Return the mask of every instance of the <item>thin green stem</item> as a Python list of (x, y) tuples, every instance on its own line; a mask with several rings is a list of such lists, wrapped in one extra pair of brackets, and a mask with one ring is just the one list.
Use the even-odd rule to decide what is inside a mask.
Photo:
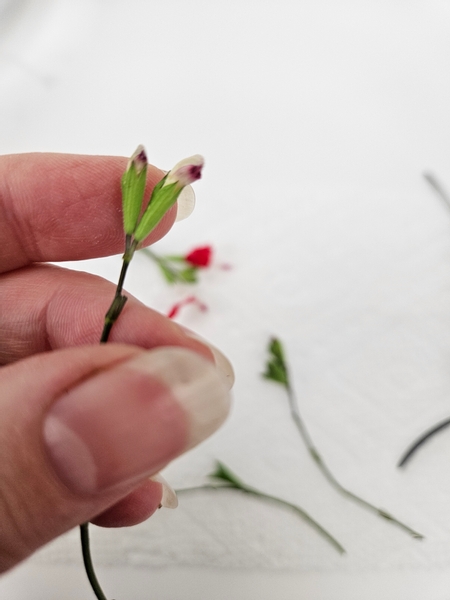
[(288, 378), (288, 383), (284, 386), (287, 392), (290, 408), (291, 416), (310, 454), (325, 477), (328, 481), (337, 491), (362, 507), (391, 522), (408, 533), (413, 537), (421, 540), (424, 536), (397, 519), (385, 510), (377, 507), (344, 487), (335, 477), (322, 458), (317, 448), (314, 444), (300, 413), (296, 396)]
[(317, 532), (325, 539), (341, 554), (345, 553), (345, 550), (341, 544), (324, 528), (304, 510), (300, 507), (294, 504), (274, 496), (265, 493), (244, 484), (239, 485), (235, 484), (223, 485), (206, 484), (204, 485), (176, 490), (177, 494), (192, 492), (203, 490), (233, 490), (253, 496), (263, 500), (278, 504), (295, 512)]
[(179, 271), (172, 266), (169, 260), (155, 253), (149, 248), (141, 248), (141, 252), (145, 254), (149, 257), (160, 266), (162, 270), (168, 273), (172, 276), (174, 281), (182, 280), (182, 276), (181, 276)]
[(95, 595), (98, 600), (108, 600), (104, 594), (96, 576), (94, 569), (90, 551), (90, 543), (89, 538), (88, 523), (80, 524), (80, 531), (82, 551), (83, 560), (87, 576)]

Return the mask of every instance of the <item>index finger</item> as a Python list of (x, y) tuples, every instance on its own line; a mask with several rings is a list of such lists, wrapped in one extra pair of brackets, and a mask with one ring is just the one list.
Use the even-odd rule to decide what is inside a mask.
[[(122, 221), (120, 180), (126, 168), (127, 159), (122, 157), (74, 155), (66, 154), (33, 153), (27, 154), (0, 156), (0, 273), (36, 262), (78, 260), (105, 256), (122, 252), (124, 248), (124, 235)], [(170, 228), (175, 218), (176, 207), (166, 214), (147, 240), (149, 244), (162, 237)], [(154, 186), (164, 175), (163, 171), (148, 165), (146, 198)]]

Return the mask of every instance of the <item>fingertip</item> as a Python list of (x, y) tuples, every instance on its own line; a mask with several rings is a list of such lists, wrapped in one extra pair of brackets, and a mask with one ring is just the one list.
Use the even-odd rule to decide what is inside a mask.
[(147, 479), (136, 489), (121, 500), (102, 513), (91, 519), (91, 523), (101, 527), (110, 528), (127, 527), (136, 525), (145, 521), (153, 515), (159, 508), (163, 498), (163, 486), (161, 482), (150, 479)]

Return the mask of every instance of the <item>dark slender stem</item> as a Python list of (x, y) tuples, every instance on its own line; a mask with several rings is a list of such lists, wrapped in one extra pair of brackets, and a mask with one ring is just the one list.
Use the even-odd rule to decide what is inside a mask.
[(122, 294), (125, 279), (129, 265), (136, 249), (137, 243), (133, 241), (133, 243), (127, 236), (121, 270), (114, 298), (105, 316), (104, 325), (99, 343), (105, 343), (108, 341), (111, 330), (121, 313), (128, 298)]
[(88, 523), (80, 524), (80, 531), (82, 551), (83, 561), (88, 578), (95, 595), (98, 600), (107, 600), (107, 599), (101, 588), (96, 576), (93, 565), (90, 550), (90, 545), (89, 538)]
[(305, 521), (323, 537), (341, 554), (345, 553), (345, 550), (341, 544), (325, 529), (306, 512), (300, 507), (294, 504), (274, 496), (267, 494), (256, 489), (245, 485), (222, 485), (206, 484), (206, 485), (187, 488), (176, 490), (176, 494), (205, 490), (234, 490), (243, 493), (248, 494), (263, 500), (278, 504), (295, 512), (301, 516)]
[(442, 421), (433, 427), (422, 434), (419, 438), (414, 441), (404, 453), (400, 459), (397, 465), (400, 468), (405, 466), (419, 448), (429, 439), (437, 433), (442, 430), (446, 428), (450, 425), (450, 418)]
[[(450, 425), (450, 418), (440, 422), (420, 435), (405, 451), (401, 457), (397, 465), (400, 468), (405, 466), (416, 452), (423, 444), (437, 433)], [(450, 208), (450, 197), (438, 179), (431, 173), (426, 172), (423, 175), (425, 179), (431, 186), (439, 196), (449, 210)]]
[(413, 537), (419, 539), (425, 537), (397, 519), (386, 511), (373, 505), (364, 499), (358, 496), (340, 484), (328, 467), (322, 458), (313, 442), (299, 411), (298, 404), (294, 391), (289, 382), (289, 376), (286, 386), (289, 403), (292, 418), (310, 454), (325, 477), (328, 481), (336, 490), (349, 499), (366, 509), (390, 521), (397, 526), (407, 532)]
[[(137, 244), (127, 235), (125, 243), (125, 250), (120, 274), (114, 298), (105, 316), (104, 326), (99, 343), (107, 343), (112, 327), (120, 315), (128, 298), (122, 294), (123, 287), (128, 267), (134, 254)], [(96, 577), (91, 556), (88, 527), (90, 523), (85, 523), (80, 526), (80, 533), (83, 559), (88, 579), (95, 595), (98, 600), (107, 600)]]
[(431, 173), (427, 172), (423, 174), (424, 178), (431, 186), (439, 196), (449, 210), (450, 208), (450, 197), (438, 179)]

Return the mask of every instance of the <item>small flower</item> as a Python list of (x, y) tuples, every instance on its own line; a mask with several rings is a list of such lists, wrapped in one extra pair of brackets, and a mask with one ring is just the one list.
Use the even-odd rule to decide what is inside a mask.
[(145, 189), (147, 168), (148, 165), (146, 153), (144, 148), (141, 144), (136, 150), (128, 161), (127, 168), (121, 180), (122, 196), (123, 218), (124, 230), (126, 235), (131, 236), (136, 228), (139, 216), (142, 206)]
[(130, 158), (127, 167), (128, 172), (134, 165), (137, 175), (138, 175), (148, 166), (148, 161), (145, 149), (143, 145), (139, 145), (133, 154)]
[(164, 187), (171, 184), (175, 184), (182, 189), (186, 186), (201, 178), (202, 171), (204, 164), (204, 158), (200, 155), (195, 155), (178, 162), (168, 174), (164, 183)]
[(179, 162), (175, 166), (155, 187), (153, 191), (149, 202), (134, 232), (134, 238), (137, 242), (142, 242), (156, 226), (168, 210), (173, 206), (184, 187), (199, 179), (201, 176), (204, 160), (200, 155), (195, 155)]
[(195, 248), (190, 252), (183, 257), (185, 261), (193, 266), (201, 268), (205, 268), (209, 266), (211, 262), (212, 256), (212, 247), (209, 245)]

